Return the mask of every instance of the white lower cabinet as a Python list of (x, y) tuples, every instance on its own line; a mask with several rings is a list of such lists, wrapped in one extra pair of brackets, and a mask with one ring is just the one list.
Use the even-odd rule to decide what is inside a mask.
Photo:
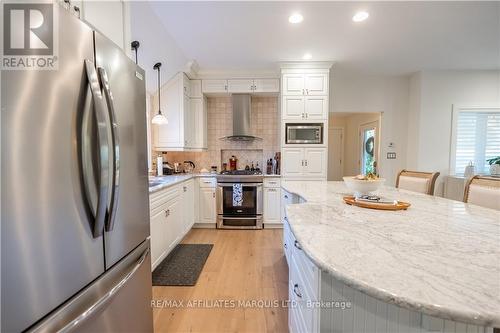
[[(349, 286), (338, 280), (329, 273), (321, 270), (312, 262), (304, 251), (292, 232), (285, 213), (284, 227), (283, 229), (284, 251), (289, 268), (289, 298), (291, 305), (288, 312), (289, 316), (288, 321), (290, 332), (298, 333), (335, 332), (341, 333), (348, 332), (365, 332), (399, 333), (416, 332), (426, 333), (435, 332), (476, 332), (493, 333), (493, 328), (461, 323), (434, 317), (381, 301)], [(290, 196), (282, 199), (288, 203), (301, 202), (300, 198), (283, 190), (284, 195)]]
[(283, 160), (282, 165), (282, 173), (283, 177), (292, 178), (322, 179), (326, 179), (327, 171), (327, 148), (283, 148), (282, 151)]
[(191, 179), (182, 184), (183, 193), (182, 195), (182, 199), (184, 215), (183, 216), (184, 220), (183, 229), (183, 233), (186, 234), (191, 228), (195, 222), (195, 213), (193, 208), (195, 207), (195, 192), (194, 181), (195, 180)]
[(264, 202), (263, 210), (264, 220), (265, 227), (270, 224), (281, 224), (281, 211), (280, 207), (281, 195), (281, 188), (268, 188), (264, 187), (264, 192), (263, 196)]
[(208, 188), (200, 187), (199, 198), (200, 215), (200, 219), (199, 223), (213, 224), (216, 223), (216, 195), (215, 188)]

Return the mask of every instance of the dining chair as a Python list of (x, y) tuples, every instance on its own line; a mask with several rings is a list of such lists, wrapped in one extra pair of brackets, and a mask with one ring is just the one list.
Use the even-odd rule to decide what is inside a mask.
[(476, 175), (468, 180), (465, 187), (463, 200), (465, 203), (469, 203), (492, 209), (500, 210), (500, 178), (486, 176), (482, 176)]
[(440, 173), (438, 172), (431, 172), (409, 171), (404, 169), (399, 172), (397, 177), (396, 184), (396, 188), (398, 188), (431, 195), (435, 194), (434, 193), (434, 189), (436, 180)]

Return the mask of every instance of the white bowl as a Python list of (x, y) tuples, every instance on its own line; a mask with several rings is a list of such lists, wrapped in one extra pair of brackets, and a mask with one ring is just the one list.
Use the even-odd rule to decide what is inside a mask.
[(377, 190), (385, 183), (385, 179), (381, 178), (374, 180), (360, 180), (353, 177), (343, 177), (344, 182), (349, 189), (354, 192), (354, 196), (366, 195)]

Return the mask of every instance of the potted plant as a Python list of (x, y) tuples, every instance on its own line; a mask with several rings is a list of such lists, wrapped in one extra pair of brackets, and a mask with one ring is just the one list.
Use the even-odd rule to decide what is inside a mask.
[(491, 175), (500, 176), (500, 156), (498, 156), (487, 160), (490, 166), (490, 173)]

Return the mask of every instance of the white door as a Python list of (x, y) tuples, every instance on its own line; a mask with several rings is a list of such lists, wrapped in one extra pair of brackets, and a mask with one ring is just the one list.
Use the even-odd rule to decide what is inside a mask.
[(227, 84), (227, 80), (221, 79), (210, 79), (206, 80), (202, 80), (202, 92), (205, 93), (227, 93), (227, 88), (228, 90)]
[(312, 178), (326, 178), (327, 174), (327, 148), (304, 148), (304, 158), (305, 162), (304, 171), (304, 176)]
[(192, 141), (191, 148), (203, 148), (205, 130), (204, 121), (203, 98), (190, 98), (190, 110), (192, 126)]
[(184, 234), (187, 233), (194, 223), (194, 209), (193, 211), (194, 203), (194, 180), (189, 180), (183, 184), (183, 203), (184, 209)]
[(255, 79), (253, 80), (254, 88), (254, 92), (263, 93), (278, 93), (279, 91), (279, 79)]
[(282, 118), (288, 120), (304, 119), (304, 97), (300, 96), (283, 96), (282, 103), (282, 109), (283, 111)]
[[(160, 90), (161, 96), (161, 110), (168, 120), (168, 124), (160, 125), (153, 125), (155, 129), (155, 147), (184, 147), (184, 138), (183, 140), (184, 124), (181, 124), (183, 108), (184, 98), (183, 94), (180, 94), (181, 85), (180, 76), (178, 76), (168, 83), (168, 86), (164, 87)], [(156, 96), (152, 107), (155, 115), (158, 111), (158, 96)]]
[(331, 181), (338, 181), (342, 180), (343, 174), (343, 150), (344, 144), (343, 142), (344, 132), (343, 128), (335, 127), (329, 128), (328, 145), (328, 175), (327, 179)]
[(305, 86), (304, 78), (304, 74), (284, 74), (282, 77), (283, 95), (303, 95), (304, 93), (304, 84)]
[(199, 198), (200, 216), (200, 223), (216, 223), (216, 211), (215, 192), (215, 188), (200, 188)]
[(328, 74), (305, 74), (305, 89), (306, 95), (328, 95)]
[(305, 113), (307, 119), (328, 120), (328, 96), (306, 96), (305, 99)]
[(183, 235), (183, 227), (184, 217), (183, 206), (179, 198), (169, 201), (167, 209), (166, 226), (166, 242), (168, 246), (168, 251), (169, 253), (178, 242), (179, 242)]
[(283, 148), (282, 151), (283, 156), (282, 167), (282, 172), (284, 177), (294, 177), (303, 175), (304, 165), (304, 148)]
[(282, 220), (280, 218), (281, 213), (280, 208), (280, 202), (281, 198), (280, 193), (280, 188), (264, 188), (264, 211), (263, 209), (264, 217), (264, 222), (271, 223), (278, 223)]
[(228, 80), (228, 85), (227, 85), (229, 94), (230, 93), (252, 93), (253, 91), (253, 79), (232, 79)]
[(376, 171), (374, 169), (374, 162), (378, 161), (379, 139), (379, 121), (376, 121), (361, 125), (359, 128), (359, 144), (360, 142), (359, 161), (360, 173), (365, 174)]
[(156, 214), (151, 216), (150, 219), (151, 246), (151, 261), (153, 265), (167, 248), (165, 233), (166, 231), (166, 212), (167, 208), (164, 204)]

